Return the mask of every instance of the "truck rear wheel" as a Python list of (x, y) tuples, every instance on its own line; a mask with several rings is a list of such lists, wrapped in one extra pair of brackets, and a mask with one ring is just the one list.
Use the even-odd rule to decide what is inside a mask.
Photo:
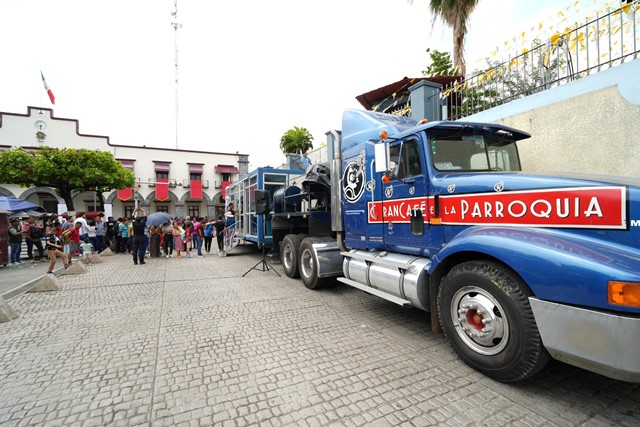
[(310, 237), (304, 239), (300, 245), (299, 268), (300, 277), (307, 288), (312, 290), (322, 288), (326, 283), (328, 278), (318, 278), (318, 261), (313, 250), (312, 245), (315, 243), (325, 242), (325, 238)]
[(549, 353), (544, 349), (528, 299), (531, 294), (525, 283), (510, 270), (498, 263), (486, 261), (470, 261), (455, 266), (443, 279), (438, 294), (438, 314), (446, 336), (457, 353), (468, 365), (494, 379), (503, 382), (513, 382), (529, 378), (541, 370), (549, 360)]
[(298, 265), (299, 255), (299, 251), (302, 240), (306, 235), (287, 234), (282, 241), (281, 256), (281, 262), (285, 273), (288, 277), (293, 278), (299, 277), (299, 270)]

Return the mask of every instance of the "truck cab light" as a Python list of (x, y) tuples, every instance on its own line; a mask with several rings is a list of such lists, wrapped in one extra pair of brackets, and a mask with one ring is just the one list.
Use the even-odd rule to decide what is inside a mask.
[(608, 281), (608, 300), (609, 304), (631, 307), (636, 307), (640, 308), (640, 283), (628, 282)]
[(379, 135), (382, 141), (383, 140), (384, 140), (388, 138), (388, 132), (383, 130), (384, 131), (380, 131)]

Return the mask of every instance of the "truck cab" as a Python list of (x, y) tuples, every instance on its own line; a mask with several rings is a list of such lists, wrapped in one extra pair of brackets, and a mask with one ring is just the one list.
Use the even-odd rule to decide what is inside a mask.
[(517, 143), (530, 137), (528, 133), (497, 124), (461, 122), (417, 122), (408, 118), (348, 109), (343, 116), (342, 134), (335, 140), (334, 159), (331, 163), (331, 232), (318, 236), (304, 228), (286, 236), (282, 245), (306, 286), (314, 290), (331, 278), (402, 306), (413, 307), (430, 312), (433, 331), (443, 330), (461, 360), (498, 381), (509, 382), (524, 380), (536, 374), (553, 358), (621, 380), (640, 382), (640, 229), (640, 180), (584, 175), (522, 173)]

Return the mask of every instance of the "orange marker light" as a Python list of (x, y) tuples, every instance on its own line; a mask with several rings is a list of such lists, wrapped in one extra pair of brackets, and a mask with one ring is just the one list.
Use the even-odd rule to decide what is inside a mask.
[(424, 124), (428, 123), (428, 119), (426, 118), (422, 119), (419, 123), (420, 124)]
[(628, 282), (608, 281), (608, 300), (609, 304), (631, 307), (640, 307), (640, 283)]
[(381, 179), (384, 184), (385, 184), (389, 183), (391, 179), (390, 178), (387, 174), (383, 175)]
[(384, 140), (388, 137), (388, 133), (387, 132), (383, 130), (384, 131), (381, 131), (379, 135), (382, 140)]

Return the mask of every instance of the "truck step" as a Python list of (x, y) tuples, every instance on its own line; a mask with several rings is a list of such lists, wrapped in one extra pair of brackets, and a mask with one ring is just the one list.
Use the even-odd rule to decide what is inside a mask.
[(388, 260), (383, 257), (385, 256), (374, 256), (370, 254), (362, 252), (355, 253), (349, 252), (341, 252), (340, 254), (344, 257), (356, 259), (369, 262), (373, 262), (377, 264), (391, 267), (395, 267), (406, 270), (411, 270), (415, 267), (412, 264), (393, 260)]
[(399, 305), (403, 307), (411, 307), (411, 302), (371, 287), (362, 284), (352, 280), (340, 276), (337, 280), (348, 285), (356, 288)]

